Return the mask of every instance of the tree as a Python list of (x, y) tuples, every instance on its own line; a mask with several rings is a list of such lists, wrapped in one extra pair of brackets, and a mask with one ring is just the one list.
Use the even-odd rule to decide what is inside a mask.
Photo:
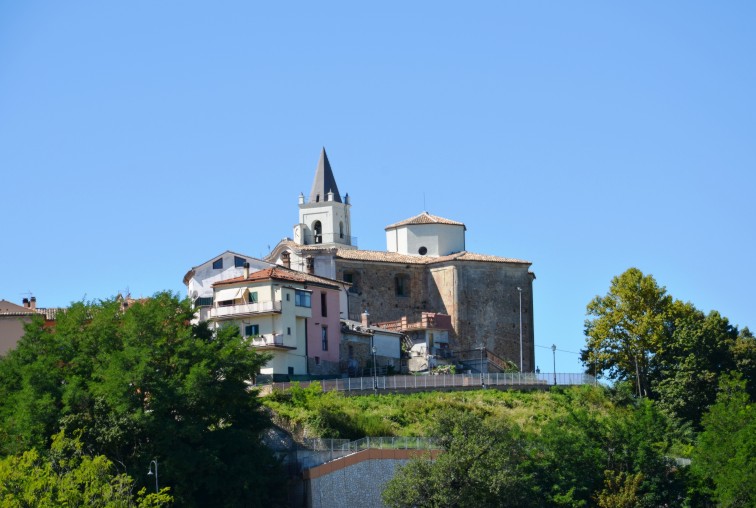
[(756, 399), (756, 339), (746, 326), (739, 334), (732, 351), (737, 370), (746, 384), (746, 388), (752, 401)]
[(268, 357), (252, 350), (233, 326), (214, 333), (204, 324), (192, 326), (192, 307), (171, 293), (161, 293), (130, 306), (124, 311), (119, 300), (75, 304), (58, 319), (55, 329), (44, 328), (41, 322), (34, 321), (14, 351), (0, 361), (0, 377), (9, 384), (0, 403), (0, 434), (8, 438), (2, 445), (6, 454), (32, 448), (45, 449), (50, 436), (62, 428), (70, 435), (79, 434), (84, 447), (111, 460), (124, 473), (133, 474), (138, 485), (147, 485), (145, 473), (153, 458), (160, 464), (160, 484), (169, 486), (181, 506), (275, 506), (281, 481), (277, 464), (259, 441), (260, 432), (270, 424), (250, 386)]
[(166, 506), (173, 501), (166, 488), (159, 493), (147, 494), (143, 488), (137, 495), (135, 503), (132, 494), (134, 480), (124, 474), (117, 474), (111, 462), (104, 456), (91, 456), (83, 452), (81, 442), (77, 439), (66, 438), (62, 432), (53, 437), (51, 449), (43, 454), (34, 449), (0, 460), (0, 507), (32, 507), (85, 506), (94, 508), (101, 507), (135, 507), (144, 508)]
[(703, 428), (693, 455), (692, 467), (697, 474), (710, 485), (710, 493), (720, 507), (744, 507), (756, 505), (756, 434), (756, 407), (746, 391), (746, 383), (740, 375), (726, 376), (720, 381), (716, 402), (703, 418)]
[(665, 288), (658, 285), (652, 276), (644, 274), (636, 268), (630, 268), (619, 276), (613, 278), (609, 292), (603, 297), (597, 296), (587, 305), (587, 313), (589, 317), (585, 322), (585, 332), (587, 339), (587, 344), (581, 355), (584, 363), (588, 365), (597, 364), (601, 371), (607, 371), (610, 379), (621, 381), (631, 381), (635, 384), (638, 396), (648, 395), (650, 391), (649, 369), (652, 355), (659, 347), (665, 336), (665, 319), (672, 301), (671, 297), (666, 294)]
[(660, 407), (669, 414), (692, 425), (695, 430), (699, 429), (701, 416), (715, 401), (718, 381), (721, 375), (737, 368), (734, 353), (738, 332), (728, 321), (717, 312), (713, 311), (706, 315), (688, 303), (686, 304), (676, 301), (673, 305), (668, 319), (670, 332), (652, 356), (650, 378), (654, 396)]
[(436, 460), (414, 460), (402, 467), (394, 478), (389, 481), (383, 495), (384, 502), (393, 507), (493, 507), (502, 506), (502, 500), (507, 499), (511, 506), (538, 506), (534, 499), (529, 499), (525, 488), (520, 484), (521, 476), (517, 471), (524, 454), (523, 447), (525, 443), (518, 428), (501, 423), (492, 424), (475, 415), (454, 410), (441, 412), (434, 428), (434, 434), (438, 436), (443, 450)]
[(503, 506), (532, 507), (549, 506), (574, 507), (593, 506), (597, 503), (633, 502), (632, 506), (649, 507), (680, 504), (685, 489), (679, 474), (667, 457), (669, 443), (664, 439), (668, 421), (647, 399), (633, 400), (631, 406), (605, 408), (602, 412), (585, 408), (571, 390), (561, 395), (552, 390), (553, 397), (548, 420), (526, 432), (515, 424), (458, 410), (442, 410), (432, 430), (444, 450), (435, 460), (415, 459), (400, 469), (384, 490), (383, 501), (391, 507), (496, 507)]

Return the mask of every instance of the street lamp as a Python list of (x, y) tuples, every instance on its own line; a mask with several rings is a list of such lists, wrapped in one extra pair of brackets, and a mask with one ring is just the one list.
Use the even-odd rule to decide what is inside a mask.
[(555, 356), (556, 346), (553, 344), (552, 343), (551, 350), (552, 348), (553, 358), (553, 367), (554, 385), (558, 384), (557, 383), (556, 371), (555, 366)]
[(376, 360), (376, 356), (377, 350), (374, 343), (374, 335), (372, 338), (373, 345), (372, 343), (371, 349), (373, 358), (373, 384), (374, 394), (378, 395), (377, 394), (377, 381)]
[(153, 470), (152, 468), (154, 464), (154, 467), (155, 485), (156, 493), (159, 493), (158, 476), (158, 464), (156, 459), (153, 459), (150, 463), (147, 475), (149, 476), (153, 475)]
[(484, 362), (483, 357), (485, 346), (484, 344), (481, 344), (480, 349), (481, 353), (480, 354), (480, 370), (481, 388), (485, 388), (483, 369)]
[(523, 353), (522, 320), (522, 288), (517, 287), (519, 294), (519, 328), (520, 350), (520, 372), (523, 373)]

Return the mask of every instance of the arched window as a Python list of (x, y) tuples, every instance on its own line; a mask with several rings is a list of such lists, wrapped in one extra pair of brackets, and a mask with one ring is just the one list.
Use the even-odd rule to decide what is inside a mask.
[(340, 238), (343, 239), (344, 237), (344, 227), (343, 222), (340, 222), (339, 224)]
[(315, 221), (312, 226), (314, 237), (314, 243), (318, 244), (322, 243), (322, 226), (320, 221)]

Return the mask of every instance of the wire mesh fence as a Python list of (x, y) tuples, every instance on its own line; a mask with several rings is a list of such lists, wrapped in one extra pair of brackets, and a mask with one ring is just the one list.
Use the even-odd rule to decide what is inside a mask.
[(432, 450), (440, 448), (436, 439), (421, 437), (368, 437), (353, 441), (341, 439), (306, 439), (296, 450), (296, 462), (301, 470), (307, 469), (368, 449), (399, 450)]
[[(592, 375), (581, 373), (480, 373), (476, 374), (409, 375), (383, 376), (351, 378), (342, 378), (318, 381), (324, 391), (367, 392), (437, 389), (464, 387), (516, 387), (557, 385), (561, 386), (595, 384), (597, 380)], [(272, 383), (272, 391), (285, 390), (291, 387), (292, 382)], [(303, 387), (309, 386), (310, 382), (304, 381), (298, 384)]]

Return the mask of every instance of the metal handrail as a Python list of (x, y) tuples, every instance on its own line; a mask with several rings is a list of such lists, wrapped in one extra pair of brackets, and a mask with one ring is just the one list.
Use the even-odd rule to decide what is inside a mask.
[[(406, 375), (352, 378), (344, 378), (316, 381), (321, 384), (323, 391), (339, 391), (350, 392), (363, 391), (368, 392), (374, 390), (374, 380), (378, 390), (390, 390), (394, 391), (409, 390), (431, 390), (435, 389), (489, 387), (499, 386), (524, 387), (559, 385), (563, 386), (596, 384), (596, 380), (593, 376), (583, 373), (516, 373), (450, 374), (414, 376)], [(272, 383), (271, 387), (273, 391), (287, 390), (293, 383), (285, 382), (283, 383)], [(310, 382), (298, 382), (301, 387), (309, 386)]]

